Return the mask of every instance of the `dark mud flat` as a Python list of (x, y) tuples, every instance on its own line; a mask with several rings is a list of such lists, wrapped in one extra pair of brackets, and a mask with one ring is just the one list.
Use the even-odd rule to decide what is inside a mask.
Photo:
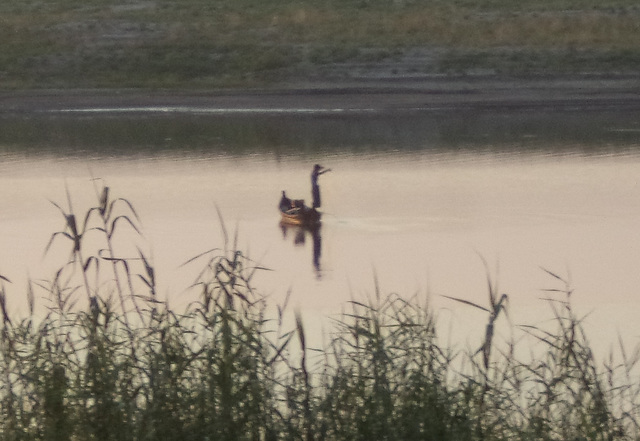
[(470, 77), (452, 78), (437, 78), (426, 80), (384, 81), (298, 84), (290, 84), (276, 88), (232, 90), (142, 90), (134, 89), (0, 91), (0, 113), (30, 113), (68, 111), (148, 111), (151, 107), (158, 111), (178, 111), (182, 109), (199, 109), (219, 112), (245, 110), (282, 112), (287, 110), (324, 111), (338, 110), (391, 112), (448, 109), (528, 109), (581, 109), (640, 110), (640, 76), (613, 77), (609, 76), (592, 76), (588, 77), (482, 78)]

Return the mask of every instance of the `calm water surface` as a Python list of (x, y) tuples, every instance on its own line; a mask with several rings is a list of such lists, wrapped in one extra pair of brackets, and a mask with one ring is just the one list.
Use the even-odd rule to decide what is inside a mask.
[[(604, 346), (616, 341), (618, 331), (635, 344), (640, 336), (640, 203), (640, 116), (607, 112), (448, 113), (301, 115), (202, 115), (195, 112), (142, 112), (132, 113), (13, 115), (0, 118), (0, 194), (4, 202), (0, 218), (0, 273), (14, 281), (8, 292), (13, 311), (24, 311), (22, 282), (27, 278), (51, 278), (52, 271), (69, 256), (61, 244), (42, 257), (51, 234), (64, 226), (59, 212), (49, 201), (65, 204), (68, 187), (78, 213), (95, 202), (91, 177), (103, 178), (116, 194), (135, 204), (156, 267), (161, 294), (177, 307), (194, 298), (186, 289), (199, 268), (179, 266), (202, 251), (224, 245), (218, 209), (229, 232), (238, 231), (239, 247), (272, 271), (258, 274), (256, 288), (281, 303), (291, 288), (290, 306), (300, 309), (310, 326), (321, 326), (321, 318), (339, 312), (349, 299), (373, 297), (376, 277), (383, 293), (396, 292), (406, 297), (431, 298), (446, 331), (476, 346), (485, 318), (480, 311), (446, 300), (442, 295), (458, 297), (486, 305), (488, 274), (509, 297), (512, 322), (536, 325), (551, 317), (544, 288), (563, 288), (541, 266), (572, 280), (574, 306), (586, 315), (595, 340)], [(319, 236), (294, 229), (281, 229), (276, 205), (282, 189), (292, 197), (310, 200), (310, 171), (316, 161), (334, 171), (321, 177), (324, 220)]]

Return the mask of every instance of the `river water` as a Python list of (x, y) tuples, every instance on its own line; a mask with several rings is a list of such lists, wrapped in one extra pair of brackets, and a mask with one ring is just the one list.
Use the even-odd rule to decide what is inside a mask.
[[(544, 298), (559, 294), (544, 290), (564, 287), (543, 268), (571, 281), (572, 300), (602, 349), (616, 342), (618, 333), (634, 345), (640, 336), (640, 232), (640, 113), (601, 111), (419, 111), (396, 114), (357, 112), (217, 112), (158, 108), (123, 112), (112, 109), (3, 116), (0, 120), (0, 195), (4, 204), (0, 219), (0, 273), (14, 282), (7, 288), (11, 311), (25, 312), (23, 280), (49, 278), (70, 251), (57, 240), (45, 257), (43, 252), (53, 233), (65, 225), (52, 201), (66, 208), (68, 188), (76, 212), (84, 212), (95, 200), (92, 178), (101, 178), (116, 195), (134, 204), (143, 226), (145, 244), (156, 268), (160, 295), (179, 308), (192, 299), (188, 288), (199, 268), (179, 266), (207, 249), (224, 246), (224, 227), (230, 237), (237, 233), (239, 248), (269, 270), (256, 274), (255, 287), (279, 304), (291, 290), (290, 309), (299, 309), (310, 326), (323, 326), (323, 319), (339, 312), (350, 299), (374, 298), (376, 283), (383, 294), (394, 292), (408, 298), (429, 299), (445, 330), (471, 346), (476, 345), (487, 317), (483, 311), (446, 299), (448, 295), (488, 306), (488, 278), (509, 296), (510, 319), (516, 324), (540, 324), (552, 316)], [(310, 171), (316, 162), (333, 170), (320, 178), (324, 217), (319, 234), (281, 227), (276, 206), (282, 189), (292, 197), (310, 200)]]

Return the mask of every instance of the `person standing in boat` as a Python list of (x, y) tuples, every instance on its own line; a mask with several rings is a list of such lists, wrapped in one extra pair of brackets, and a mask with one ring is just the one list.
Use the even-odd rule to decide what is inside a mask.
[(319, 176), (327, 172), (331, 171), (331, 169), (327, 169), (323, 167), (318, 164), (315, 164), (311, 175), (312, 193), (312, 208), (315, 209), (320, 207), (321, 205), (320, 188), (319, 190), (318, 180)]

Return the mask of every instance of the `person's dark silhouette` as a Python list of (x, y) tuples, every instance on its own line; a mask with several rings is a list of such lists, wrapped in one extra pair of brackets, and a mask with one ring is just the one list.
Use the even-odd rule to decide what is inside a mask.
[(291, 208), (292, 208), (292, 203), (291, 199), (287, 197), (285, 191), (282, 191), (282, 197), (279, 203), (279, 209), (284, 212)]
[(320, 164), (315, 164), (311, 175), (312, 193), (312, 208), (316, 209), (321, 206), (321, 202), (320, 191), (318, 181), (318, 177), (327, 172), (331, 169), (326, 169), (319, 165)]
[(321, 275), (321, 265), (320, 265), (322, 249), (322, 239), (320, 230), (320, 226), (311, 231), (313, 242), (313, 265), (315, 269), (318, 279)]

